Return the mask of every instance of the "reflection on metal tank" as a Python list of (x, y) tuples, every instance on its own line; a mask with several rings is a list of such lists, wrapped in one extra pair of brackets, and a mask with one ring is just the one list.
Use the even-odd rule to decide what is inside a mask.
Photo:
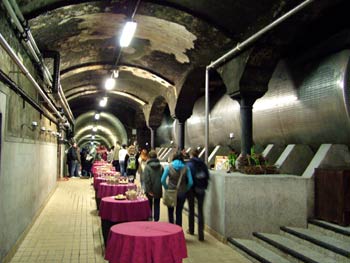
[(156, 135), (156, 145), (159, 146), (169, 146), (172, 144), (169, 142), (173, 141), (173, 131), (172, 129), (174, 121), (169, 112), (165, 110), (164, 115), (161, 124), (157, 130)]
[[(269, 83), (269, 90), (263, 97), (256, 101), (253, 107), (253, 133), (254, 142), (259, 145), (266, 145), (270, 143), (283, 144), (283, 145), (296, 143), (307, 144), (315, 148), (324, 143), (335, 143), (350, 144), (349, 101), (349, 62), (350, 50), (345, 50), (316, 63), (300, 66), (296, 69), (291, 67), (285, 62), (279, 63)], [(239, 103), (224, 95), (210, 111), (210, 146), (218, 144), (225, 145), (229, 143), (229, 133), (234, 133), (233, 147), (240, 148), (240, 122)], [(205, 123), (204, 106), (204, 97), (196, 102), (192, 117), (187, 121), (186, 134), (187, 132), (186, 145), (204, 145), (204, 127)]]

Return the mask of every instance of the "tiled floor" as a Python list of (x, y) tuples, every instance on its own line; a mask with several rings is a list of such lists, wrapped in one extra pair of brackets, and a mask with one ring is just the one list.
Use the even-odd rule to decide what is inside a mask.
[[(19, 262), (33, 263), (42, 262), (80, 262), (106, 262), (103, 258), (104, 251), (100, 223), (94, 198), (94, 192), (91, 184), (92, 180), (70, 179), (72, 180), (59, 182), (57, 189), (36, 221), (10, 262), (14, 263)], [(184, 260), (184, 263), (213, 263), (217, 262), (224, 263), (246, 263), (250, 262), (239, 254), (226, 245), (218, 241), (207, 233), (205, 242), (199, 242), (196, 236), (186, 235), (186, 241), (188, 252), (188, 258)], [(161, 221), (167, 221), (166, 211), (166, 207), (161, 207)], [(184, 214), (184, 224), (183, 228), (187, 229), (187, 219)]]

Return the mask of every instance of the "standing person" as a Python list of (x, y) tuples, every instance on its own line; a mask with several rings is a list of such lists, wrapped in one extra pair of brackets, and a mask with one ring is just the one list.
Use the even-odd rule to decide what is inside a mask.
[(121, 176), (125, 176), (126, 171), (125, 170), (125, 163), (124, 165), (125, 158), (127, 154), (126, 144), (123, 144), (122, 147), (119, 152), (119, 161)]
[(67, 159), (70, 160), (70, 175), (72, 178), (75, 177), (79, 177), (79, 170), (81, 162), (80, 159), (80, 155), (79, 150), (76, 143), (74, 142), (72, 146), (69, 148), (67, 156)]
[[(163, 168), (158, 158), (157, 157), (157, 153), (152, 149), (149, 153), (149, 159), (146, 164), (143, 173), (145, 185), (145, 189), (146, 195), (149, 201), (151, 211), (154, 221), (159, 221), (160, 209), (160, 199), (162, 196), (162, 190), (161, 179), (163, 172)], [(154, 207), (153, 214), (152, 212), (153, 203), (154, 203)]]
[[(193, 183), (191, 172), (189, 168), (185, 164), (183, 160), (183, 156), (181, 152), (176, 152), (173, 157), (171, 162), (168, 167), (166, 167), (161, 178), (161, 182), (165, 189), (176, 189), (178, 182), (180, 178), (181, 174), (183, 175), (181, 179), (180, 185), (177, 192), (176, 217), (176, 224), (182, 227), (182, 212), (185, 200), (186, 200), (186, 193), (191, 187)], [(174, 207), (168, 207), (168, 215), (170, 223), (174, 223)], [(166, 181), (168, 177), (168, 182)]]
[(102, 160), (107, 161), (107, 148), (103, 145), (101, 145), (100, 150), (101, 152), (101, 156)]
[(189, 222), (189, 229), (187, 232), (192, 235), (194, 234), (194, 199), (197, 198), (198, 212), (198, 238), (200, 241), (204, 241), (204, 224), (203, 205), (205, 197), (205, 190), (207, 189), (209, 178), (209, 173), (208, 169), (206, 165), (202, 160), (198, 158), (199, 152), (196, 148), (190, 151), (190, 159), (187, 164), (190, 169), (193, 180), (193, 184), (190, 190), (188, 191), (187, 196), (189, 208), (189, 212), (188, 216)]
[(140, 182), (143, 189), (145, 189), (144, 175), (143, 174), (146, 164), (149, 158), (148, 151), (145, 149), (143, 149), (140, 154), (138, 160), (138, 168), (136, 174), (136, 180), (137, 178)]
[(138, 168), (138, 160), (137, 162), (138, 155), (137, 157), (135, 146), (131, 145), (128, 149), (124, 161), (124, 165), (127, 177), (128, 176), (133, 176), (135, 179), (136, 172)]
[(114, 151), (114, 147), (113, 145), (110, 149), (108, 146), (107, 151), (107, 161), (108, 163), (112, 163), (113, 161)]
[(115, 168), (116, 171), (119, 172), (120, 172), (119, 154), (121, 147), (120, 143), (118, 142), (120, 141), (116, 141), (116, 144), (114, 148), (113, 161), (112, 163)]
[(81, 167), (81, 172), (82, 178), (90, 177), (89, 176), (89, 163), (87, 159), (88, 155), (88, 149), (84, 147), (80, 153)]
[(65, 149), (66, 157), (66, 162), (68, 170), (68, 176), (64, 176), (70, 178), (72, 176), (71, 173), (71, 163), (70, 156), (68, 154), (69, 151), (72, 146), (69, 142), (69, 147), (66, 151)]

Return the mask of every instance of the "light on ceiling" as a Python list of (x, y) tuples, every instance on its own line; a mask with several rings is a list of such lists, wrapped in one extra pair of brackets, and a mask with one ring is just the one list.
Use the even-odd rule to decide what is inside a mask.
[(96, 119), (94, 120), (99, 120), (100, 118), (100, 114), (98, 113), (96, 113), (94, 117)]
[(123, 47), (128, 47), (131, 41), (136, 30), (137, 24), (136, 22), (128, 21), (125, 25), (123, 29), (122, 34), (120, 40), (120, 46)]
[(107, 80), (106, 78), (105, 85), (105, 89), (108, 90), (112, 90), (115, 86), (116, 82), (114, 78), (108, 78)]
[(94, 132), (98, 131), (97, 130), (97, 127), (93, 127), (92, 130)]
[(112, 75), (113, 78), (116, 79), (119, 77), (119, 70), (113, 70)]
[(101, 107), (105, 107), (107, 104), (107, 97), (104, 97), (104, 98), (100, 100), (99, 104)]
[(93, 138), (91, 139), (95, 139), (95, 135), (90, 136)]

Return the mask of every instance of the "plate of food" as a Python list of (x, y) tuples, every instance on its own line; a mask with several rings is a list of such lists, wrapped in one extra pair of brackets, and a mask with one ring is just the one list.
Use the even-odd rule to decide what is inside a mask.
[(126, 199), (126, 196), (122, 194), (119, 194), (114, 197), (116, 200), (122, 200)]
[(128, 184), (128, 180), (119, 180), (119, 184)]

